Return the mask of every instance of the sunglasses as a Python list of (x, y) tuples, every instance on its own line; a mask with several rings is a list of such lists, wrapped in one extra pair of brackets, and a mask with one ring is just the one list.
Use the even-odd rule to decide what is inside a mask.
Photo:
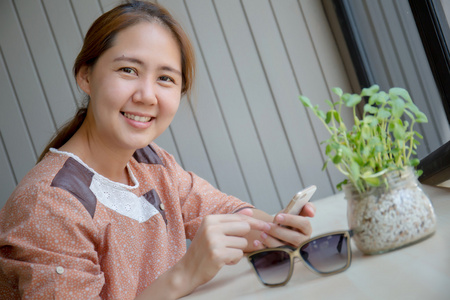
[(350, 267), (352, 254), (350, 242), (353, 232), (351, 231), (341, 231), (324, 234), (305, 241), (298, 248), (286, 245), (274, 248), (267, 248), (253, 252), (248, 255), (248, 260), (253, 267), (261, 283), (269, 287), (285, 286), (291, 278), (293, 271), (295, 258), (300, 258), (309, 269), (315, 273), (322, 275), (333, 275), (344, 271)]

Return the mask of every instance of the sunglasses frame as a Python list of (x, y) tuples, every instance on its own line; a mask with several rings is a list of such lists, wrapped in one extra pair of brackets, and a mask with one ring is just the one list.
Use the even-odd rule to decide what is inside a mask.
[[(295, 258), (299, 258), (308, 269), (317, 274), (324, 276), (333, 275), (342, 272), (346, 270), (350, 267), (352, 258), (351, 242), (350, 241), (353, 234), (353, 230), (345, 230), (341, 231), (336, 231), (319, 235), (313, 238), (307, 240), (296, 247), (285, 245), (278, 247), (261, 249), (248, 254), (247, 258), (249, 262), (257, 276), (260, 282), (264, 285), (270, 287), (277, 287), (286, 285), (292, 277), (294, 266)], [(347, 262), (344, 267), (334, 271), (328, 272), (322, 272), (316, 269), (307, 262), (300, 254), (300, 249), (307, 244), (315, 240), (329, 236), (337, 235), (342, 233), (346, 239), (348, 255), (347, 258)], [(284, 252), (288, 254), (290, 259), (290, 264), (289, 273), (285, 281), (279, 283), (273, 284), (264, 282), (257, 271), (252, 262), (252, 257), (255, 255), (266, 252), (272, 252), (275, 251), (280, 251)]]

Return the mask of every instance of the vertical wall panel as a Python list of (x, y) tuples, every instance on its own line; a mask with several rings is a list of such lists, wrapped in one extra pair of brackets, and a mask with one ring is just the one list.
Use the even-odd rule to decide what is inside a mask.
[(207, 66), (214, 90), (218, 100), (221, 111), (244, 177), (248, 187), (251, 199), (257, 199), (261, 204), (274, 210), (279, 209), (278, 197), (274, 188), (273, 182), (259, 141), (255, 127), (239, 82), (226, 42), (222, 33), (221, 26), (217, 17), (213, 3), (207, 3), (198, 0), (187, 2), (192, 21), (200, 44), (201, 52)]
[[(18, 104), (18, 100), (15, 93), (1, 52), (0, 53), (0, 89), (2, 99), (0, 113), (0, 132), (3, 144), (2, 148), (5, 152), (5, 159), (8, 155), (8, 163), (14, 168), (12, 173), (7, 172), (6, 169), (1, 169), (0, 173), (5, 172), (4, 176), (9, 173), (12, 177), (6, 182), (19, 182), (34, 165), (36, 161), (36, 157), (25, 122), (23, 115)], [(6, 199), (8, 195), (2, 193), (7, 193), (0, 189), (0, 199)]]
[(120, 4), (124, 2), (123, 1), (117, 0), (100, 0), (100, 4), (103, 11), (104, 12), (111, 10), (111, 9)]
[(80, 29), (83, 37), (86, 33), (91, 25), (97, 17), (101, 15), (101, 10), (100, 3), (96, 0), (67, 0), (70, 2), (76, 16), (77, 22)]
[[(308, 185), (314, 182), (321, 191), (331, 189), (329, 180), (326, 173), (320, 171), (324, 162), (321, 155), (321, 151), (314, 133), (311, 129), (306, 110), (297, 99), (300, 94), (292, 67), (288, 58), (284, 44), (274, 18), (274, 14), (268, 1), (262, 1), (248, 0), (243, 2), (245, 11), (247, 15), (253, 34), (274, 98), (277, 107), (277, 111), (284, 127), (284, 132), (288, 139), (291, 150), (297, 165), (298, 176), (295, 177), (283, 178), (291, 188), (303, 184)], [(288, 202), (289, 198), (285, 196), (283, 200)], [(290, 190), (291, 194), (295, 191)], [(301, 173), (303, 169), (305, 172)]]
[(285, 201), (294, 195), (295, 190), (301, 188), (303, 184), (300, 180), (288, 141), (286, 136), (273, 99), (273, 95), (255, 43), (244, 12), (239, 1), (214, 1), (218, 14), (236, 70), (244, 94), (256, 128), (263, 152), (266, 158), (271, 176), (280, 201)]
[(18, 14), (36, 67), (40, 83), (42, 87), (49, 105), (52, 117), (57, 127), (62, 126), (75, 113), (76, 105), (60, 56), (57, 49), (43, 8), (40, 2), (24, 0), (16, 0), (15, 3)]
[[(317, 7), (317, 2), (307, 5), (303, 1), (302, 5), (296, 0), (289, 0), (285, 1), (271, 1), (272, 6), (274, 11), (295, 77), (297, 86), (301, 94), (311, 98), (312, 102), (320, 105), (322, 109), (328, 108), (324, 99), (332, 99), (330, 90), (327, 84), (325, 74), (339, 70), (342, 74), (343, 70), (342, 66), (338, 63), (333, 64), (333, 69), (329, 65), (320, 63), (318, 50), (324, 48), (328, 53), (321, 56), (326, 57), (336, 53), (334, 41), (329, 39), (327, 44), (316, 48), (311, 38), (312, 34), (309, 28), (316, 28), (327, 27), (326, 20), (323, 14), (323, 10), (319, 10), (322, 14), (322, 21), (319, 13), (315, 13), (315, 21), (319, 24), (312, 24), (308, 25), (304, 16), (311, 15), (310, 10), (314, 9), (314, 3)], [(314, 165), (309, 165), (309, 160), (305, 160), (299, 171), (305, 173), (306, 169), (314, 182), (318, 176), (323, 176), (323, 180), (327, 174), (333, 174), (336, 181), (329, 185), (322, 184), (319, 190), (325, 194), (331, 193), (335, 185), (342, 180), (338, 171), (334, 168), (328, 168), (324, 173)], [(318, 118), (313, 114), (311, 110), (306, 110), (306, 115), (308, 118), (309, 126), (314, 134), (315, 138), (317, 144), (329, 138), (329, 133)], [(320, 153), (323, 161), (324, 158), (325, 146), (322, 145)], [(344, 118), (351, 120), (350, 114), (345, 111)], [(340, 85), (345, 90), (349, 91), (348, 87)], [(304, 155), (310, 150), (306, 148), (303, 155)], [(306, 185), (314, 184), (310, 180)], [(325, 35), (325, 38), (330, 38)]]
[(75, 99), (78, 107), (79, 105), (80, 107), (83, 97), (81, 90), (77, 87), (76, 82), (73, 76), (72, 71), (73, 64), (78, 53), (81, 47), (83, 37), (76, 20), (69, 1), (53, 0), (43, 0), (44, 8), (50, 24), (52, 33), (56, 42), (58, 53), (61, 57), (65, 71), (67, 77), (71, 87), (72, 95)]
[[(0, 43), (3, 53), (6, 65), (19, 101), (29, 133), (33, 142), (34, 152), (39, 153), (43, 150), (44, 146), (56, 129), (55, 124), (50, 113), (48, 103), (44, 96), (42, 87), (39, 80), (29, 49), (27, 42), (22, 31), (22, 27), (16, 14), (16, 10), (12, 1), (0, 1), (0, 8), (1, 15), (0, 22)], [(2, 101), (14, 101), (14, 99), (2, 98)]]
[(446, 16), (447, 22), (449, 22), (450, 20), (450, 1), (446, 0), (440, 0), (442, 6), (445, 14)]

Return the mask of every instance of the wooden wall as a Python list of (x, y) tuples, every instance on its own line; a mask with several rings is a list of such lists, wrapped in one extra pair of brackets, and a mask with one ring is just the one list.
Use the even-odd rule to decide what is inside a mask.
[[(166, 6), (182, 24), (190, 36), (195, 47), (198, 62), (196, 83), (192, 102), (184, 100), (171, 126), (156, 142), (175, 156), (185, 169), (193, 171), (223, 191), (250, 202), (271, 213), (278, 211), (301, 188), (314, 184), (319, 187), (315, 199), (335, 193), (335, 184), (343, 178), (333, 167), (321, 172), (324, 156), (319, 142), (327, 138), (327, 134), (315, 117), (303, 108), (298, 100), (298, 95), (303, 94), (325, 107), (324, 100), (331, 97), (330, 89), (336, 85), (351, 92), (348, 76), (320, 0), (158, 0)], [(117, 0), (0, 0), (0, 133), (0, 207), (27, 171), (33, 167), (37, 157), (57, 127), (71, 117), (83, 98), (71, 75), (72, 64), (81, 46), (83, 35), (96, 17), (116, 4)], [(432, 143), (439, 143), (439, 137), (433, 137)]]

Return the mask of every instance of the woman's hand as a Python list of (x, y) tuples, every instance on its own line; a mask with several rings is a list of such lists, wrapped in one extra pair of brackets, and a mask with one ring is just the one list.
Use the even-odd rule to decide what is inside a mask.
[(257, 232), (252, 232), (248, 237), (252, 242), (246, 250), (248, 252), (253, 251), (267, 247), (277, 247), (286, 244), (297, 246), (302, 242), (310, 238), (312, 231), (311, 225), (308, 218), (314, 217), (316, 211), (314, 204), (308, 202), (303, 208), (299, 215), (293, 215), (280, 213), (273, 217), (260, 210), (253, 210), (253, 216), (256, 218), (271, 222), (271, 227), (269, 231)]
[(242, 213), (219, 215), (211, 215), (205, 216), (192, 242), (183, 258), (168, 272), (172, 274), (173, 285), (177, 287), (177, 296), (182, 296), (190, 293), (197, 287), (211, 280), (224, 265), (232, 265), (238, 263), (244, 254), (244, 249), (248, 247), (248, 242), (245, 236), (251, 231), (270, 231), (271, 225), (267, 222), (250, 217), (248, 211), (251, 209), (245, 209)]

